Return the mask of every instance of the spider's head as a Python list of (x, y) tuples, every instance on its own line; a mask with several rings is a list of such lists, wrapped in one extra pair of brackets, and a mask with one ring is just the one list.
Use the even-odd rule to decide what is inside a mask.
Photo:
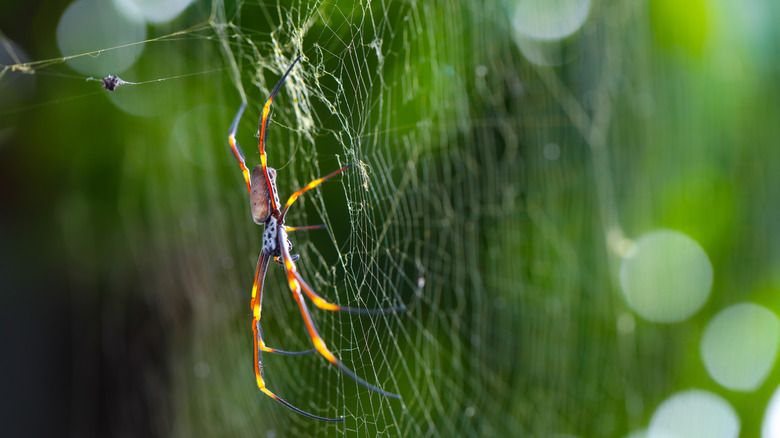
[(254, 222), (259, 225), (265, 224), (272, 213), (271, 199), (271, 188), (273, 189), (274, 195), (277, 199), (275, 182), (276, 176), (276, 171), (272, 168), (267, 168), (269, 181), (270, 179), (271, 187), (270, 189), (268, 185), (261, 165), (256, 165), (252, 171), (250, 176), (251, 192), (250, 200), (251, 206), (251, 211)]

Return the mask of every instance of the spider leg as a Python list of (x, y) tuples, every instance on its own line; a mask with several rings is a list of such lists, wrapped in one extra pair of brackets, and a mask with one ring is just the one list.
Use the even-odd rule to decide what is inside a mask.
[[(267, 186), (270, 190), (272, 186), (267, 170), (267, 158), (265, 150), (265, 143), (267, 127), (270, 120), (268, 116), (270, 112), (270, 107), (274, 98), (281, 88), (285, 80), (293, 68), (300, 58), (299, 55), (293, 62), (281, 78), (272, 91), (264, 107), (260, 118), (258, 130), (260, 134), (259, 143), (258, 145), (261, 157), (261, 164), (266, 178)], [(278, 209), (273, 196), (271, 196), (271, 211), (275, 213)]]
[(231, 125), (228, 138), (229, 144), (234, 155), (238, 161), (244, 177), (248, 189), (251, 195), (251, 188), (249, 175), (249, 171), (246, 166), (244, 154), (238, 142), (235, 137), (239, 122), (246, 107), (246, 103), (243, 103), (239, 109)]
[(288, 232), (291, 231), (313, 230), (321, 229), (325, 229), (327, 225), (323, 224), (319, 224), (321, 225), (304, 226), (296, 227), (289, 226), (285, 226), (285, 228)]
[[(282, 257), (275, 257), (274, 260), (278, 265), (283, 266), (283, 262), (281, 258)], [(297, 254), (292, 254), (292, 258), (293, 262), (297, 262), (300, 256)]]
[(297, 191), (290, 196), (281, 214), (282, 221), (283, 220), (289, 208), (295, 201), (300, 196), (304, 193), (316, 187), (325, 181), (354, 166), (354, 163), (351, 163), (330, 174), (312, 181), (303, 188)]
[[(327, 225), (321, 224), (320, 225), (293, 227), (287, 226), (285, 227), (287, 231), (313, 230), (321, 229), (325, 229)], [(284, 265), (280, 257), (275, 257), (274, 260), (278, 265)], [(295, 263), (299, 258), (299, 254), (293, 254), (292, 258)]]
[(265, 347), (262, 340), (262, 333), (260, 327), (260, 316), (262, 296), (262, 291), (264, 278), (270, 258), (262, 251), (257, 265), (252, 293), (253, 324), (254, 344), (254, 366), (258, 388), (267, 395), (290, 409), (302, 415), (318, 420), (330, 422), (343, 422), (344, 418), (328, 418), (315, 415), (296, 407), (273, 393), (265, 386), (264, 375), (260, 350), (275, 353), (293, 355), (304, 354), (315, 351), (313, 350), (302, 352), (288, 352), (280, 350), (276, 350)]
[(309, 335), (317, 352), (330, 362), (338, 367), (342, 372), (350, 377), (363, 386), (384, 396), (391, 398), (401, 399), (400, 395), (386, 391), (376, 386), (371, 384), (359, 377), (350, 369), (346, 366), (329, 350), (320, 334), (315, 322), (310, 313), (301, 293), (301, 285), (296, 275), (297, 269), (293, 262), (288, 247), (283, 243), (287, 241), (287, 234), (282, 226), (278, 231), (277, 238), (282, 252), (287, 278), (288, 284), (298, 305)]
[(271, 392), (265, 385), (263, 377), (263, 370), (261, 364), (257, 361), (255, 361), (255, 369), (257, 384), (260, 390), (270, 397), (292, 410), (302, 415), (315, 419), (328, 422), (341, 422), (345, 420), (342, 418), (328, 418), (315, 415), (298, 408)]
[[(312, 414), (294, 406), (288, 402), (273, 393), (264, 386), (259, 389), (272, 398), (285, 406), (290, 409), (300, 414), (313, 419), (329, 422), (343, 422), (345, 418), (328, 418), (319, 416)], [(261, 380), (258, 380), (258, 385), (261, 385)]]
[(261, 351), (270, 353), (295, 356), (313, 353), (314, 349), (294, 352), (267, 347), (264, 342), (260, 322), (262, 306), (262, 294), (265, 276), (270, 258), (261, 250), (256, 269), (252, 293), (251, 305), (253, 314), (252, 328), (253, 332), (255, 363), (261, 365)]
[(327, 301), (314, 291), (305, 281), (297, 270), (295, 270), (294, 275), (306, 294), (318, 308), (331, 311), (339, 311), (358, 314), (387, 314), (401, 312), (406, 310), (406, 306), (401, 306), (389, 308), (375, 309), (366, 309), (342, 306)]
[[(399, 312), (407, 309), (403, 306), (384, 309), (366, 309), (347, 307), (334, 304), (327, 301), (319, 295), (305, 282), (296, 269), (293, 269), (294, 274), (306, 294), (318, 308), (333, 311), (340, 311), (359, 314), (383, 314)], [(350, 164), (324, 177), (313, 180), (302, 189), (292, 194), (288, 200), (282, 213), (282, 220), (288, 209), (300, 195), (316, 187), (323, 182), (335, 176), (354, 165), (355, 164)], [(286, 232), (292, 229), (303, 229), (304, 227), (297, 228), (291, 227), (285, 227)], [(297, 255), (292, 256), (292, 262), (297, 261)]]

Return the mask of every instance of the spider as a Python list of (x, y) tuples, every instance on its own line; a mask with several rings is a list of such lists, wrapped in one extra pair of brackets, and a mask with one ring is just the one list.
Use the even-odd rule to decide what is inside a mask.
[[(353, 166), (349, 164), (323, 177), (314, 180), (291, 195), (281, 210), (276, 181), (276, 170), (267, 166), (265, 142), (271, 103), (300, 57), (299, 55), (286, 71), (274, 88), (264, 106), (259, 122), (259, 147), (261, 164), (254, 167), (251, 174), (246, 166), (244, 155), (235, 137), (239, 122), (246, 107), (246, 102), (241, 105), (231, 125), (228, 140), (233, 154), (238, 161), (250, 195), (251, 213), (255, 223), (264, 225), (261, 250), (255, 272), (251, 298), (254, 360), (254, 369), (258, 388), (264, 393), (293, 411), (314, 419), (331, 422), (343, 422), (343, 418), (328, 418), (315, 415), (298, 408), (271, 392), (266, 386), (261, 356), (263, 352), (285, 355), (301, 355), (317, 352), (347, 375), (365, 387), (387, 397), (400, 399), (399, 395), (384, 390), (362, 379), (340, 361), (328, 348), (320, 334), (303, 297), (302, 292), (320, 309), (361, 314), (386, 314), (405, 310), (404, 306), (382, 309), (364, 309), (341, 306), (327, 301), (315, 292), (300, 275), (295, 264), (299, 257), (291, 254), (292, 244), (288, 237), (288, 231), (322, 229), (325, 225), (301, 227), (285, 226), (285, 218), (289, 208), (299, 196)], [(284, 267), (288, 285), (297, 303), (314, 348), (306, 351), (287, 351), (267, 347), (263, 339), (261, 325), (262, 295), (266, 271), (271, 258)]]

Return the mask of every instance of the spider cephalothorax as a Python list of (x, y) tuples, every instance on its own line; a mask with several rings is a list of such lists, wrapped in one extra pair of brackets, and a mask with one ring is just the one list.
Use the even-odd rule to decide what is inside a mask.
[[(266, 387), (261, 359), (262, 352), (290, 355), (297, 355), (317, 352), (363, 386), (387, 397), (400, 398), (397, 394), (388, 392), (361, 379), (345, 365), (329, 350), (321, 336), (302, 296), (301, 291), (319, 308), (332, 311), (342, 311), (363, 314), (384, 314), (404, 310), (403, 306), (374, 310), (341, 306), (327, 301), (316, 293), (304, 280), (299, 273), (295, 264), (299, 256), (291, 254), (292, 246), (287, 233), (294, 230), (311, 229), (322, 229), (324, 225), (304, 227), (290, 227), (285, 225), (285, 217), (289, 208), (299, 196), (349, 168), (350, 164), (324, 177), (316, 179), (291, 195), (282, 209), (280, 204), (276, 181), (277, 171), (267, 166), (265, 148), (266, 129), (269, 121), (270, 105), (290, 72), (300, 58), (299, 56), (286, 71), (271, 93), (262, 111), (259, 126), (260, 133), (259, 146), (261, 164), (253, 168), (251, 175), (246, 166), (244, 155), (235, 137), (246, 103), (242, 104), (232, 123), (228, 139), (232, 151), (239, 163), (250, 195), (250, 204), (252, 216), (255, 223), (264, 225), (262, 249), (257, 264), (252, 292), (251, 304), (253, 315), (252, 327), (254, 343), (254, 367), (258, 389), (297, 413), (322, 421), (343, 421), (343, 418), (326, 418), (303, 411), (277, 396)], [(314, 346), (312, 350), (293, 352), (275, 349), (265, 346), (260, 325), (264, 279), (269, 261), (274, 259), (284, 266), (287, 282), (299, 307), (309, 336)]]

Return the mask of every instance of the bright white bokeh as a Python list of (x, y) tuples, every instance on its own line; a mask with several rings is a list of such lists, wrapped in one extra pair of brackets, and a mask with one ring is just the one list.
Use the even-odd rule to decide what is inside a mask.
[(701, 340), (700, 347), (701, 357), (710, 376), (721, 385), (731, 390), (750, 391), (758, 389), (768, 376), (776, 360), (780, 338), (780, 321), (774, 313), (765, 307), (750, 303), (742, 303), (727, 308), (719, 313), (708, 323)]
[(565, 38), (579, 30), (587, 19), (591, 6), (590, 0), (517, 0), (512, 3), (514, 7), (513, 18), (513, 25), (516, 32), (526, 37), (541, 40), (557, 40)]
[(669, 230), (661, 230), (649, 233), (639, 239), (627, 253), (623, 260), (620, 270), (620, 281), (623, 292), (628, 304), (638, 315), (647, 320), (662, 323), (670, 323), (682, 321), (696, 313), (708, 299), (713, 280), (713, 270), (707, 254), (696, 241), (681, 232)]
[(132, 15), (140, 15), (147, 21), (153, 23), (165, 23), (170, 21), (179, 16), (195, 0), (113, 0), (117, 8)]
[(652, 416), (646, 434), (646, 438), (738, 438), (740, 429), (740, 421), (735, 411), (726, 400), (715, 394), (702, 390), (691, 389), (676, 393), (661, 403)]
[(780, 385), (775, 391), (769, 402), (764, 415), (762, 426), (762, 432), (761, 434), (762, 438), (780, 438)]
[[(86, 56), (80, 56), (66, 60), (70, 66), (81, 73), (100, 77), (112, 74), (119, 74), (134, 64), (143, 50), (144, 44), (133, 44), (146, 40), (146, 24), (139, 18), (117, 10), (112, 1), (90, 0), (78, 0), (68, 6), (61, 17), (57, 27), (57, 43), (61, 53), (65, 57), (80, 55), (91, 52), (97, 52)], [(125, 45), (130, 46), (118, 48)]]

